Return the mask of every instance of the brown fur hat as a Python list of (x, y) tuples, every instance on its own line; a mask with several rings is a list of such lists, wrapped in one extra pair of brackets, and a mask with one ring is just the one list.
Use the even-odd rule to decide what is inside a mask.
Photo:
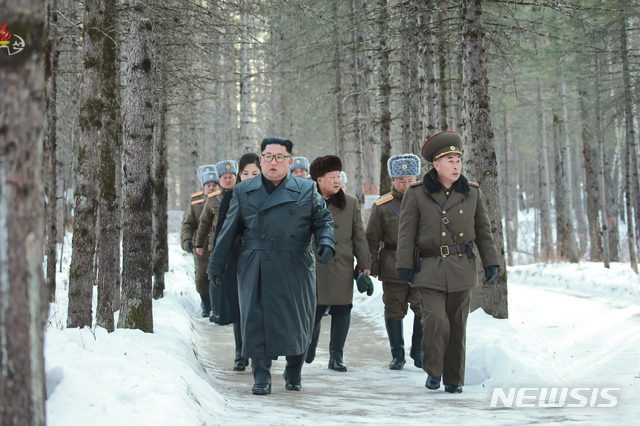
[(312, 162), (310, 166), (310, 174), (312, 179), (317, 182), (318, 177), (323, 177), (326, 173), (334, 171), (342, 171), (342, 163), (339, 157), (332, 155), (326, 155), (328, 156), (318, 157)]

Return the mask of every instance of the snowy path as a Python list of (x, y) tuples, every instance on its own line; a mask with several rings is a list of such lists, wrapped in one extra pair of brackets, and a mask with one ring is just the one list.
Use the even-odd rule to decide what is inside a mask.
[(533, 386), (561, 386), (622, 387), (617, 408), (572, 408), (490, 409), (491, 389), (479, 385), (465, 386), (463, 395), (450, 395), (442, 391), (430, 392), (424, 388), (426, 373), (414, 367), (410, 359), (403, 371), (392, 371), (387, 368), (390, 355), (382, 321), (378, 323), (358, 315), (355, 309), (345, 351), (345, 362), (349, 369), (346, 374), (327, 370), (330, 317), (325, 317), (316, 361), (303, 367), (302, 392), (285, 391), (282, 373), (285, 363), (284, 357), (274, 362), (272, 369), (273, 390), (271, 395), (260, 397), (251, 395), (252, 377), (250, 369), (242, 373), (231, 371), (234, 349), (232, 328), (216, 326), (205, 320), (195, 321), (196, 349), (200, 360), (211, 377), (213, 387), (225, 398), (225, 412), (222, 416), (227, 424), (245, 424), (258, 422), (262, 424), (336, 424), (418, 424), (431, 421), (485, 424), (571, 423), (578, 421), (596, 424), (637, 422), (637, 410), (640, 393), (639, 367), (640, 329), (640, 310), (639, 306), (615, 307), (599, 301), (513, 283), (510, 288), (510, 305), (511, 321), (520, 324), (532, 333), (544, 335), (555, 364), (548, 367), (554, 370), (559, 379), (557, 383), (532, 383)]

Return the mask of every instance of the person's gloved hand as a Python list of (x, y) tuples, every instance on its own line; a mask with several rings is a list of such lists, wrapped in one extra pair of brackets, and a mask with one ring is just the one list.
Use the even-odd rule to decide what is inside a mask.
[(189, 253), (193, 253), (193, 245), (192, 241), (188, 241), (188, 251)]
[(216, 287), (221, 287), (222, 285), (222, 281), (221, 277), (216, 275), (213, 279), (213, 282)]
[(211, 282), (216, 286), (220, 287), (222, 284), (222, 278), (224, 274), (224, 269), (219, 267), (217, 263), (210, 262), (207, 269), (207, 274)]
[(498, 270), (498, 266), (494, 265), (492, 265), (485, 268), (484, 269), (485, 273), (486, 283), (488, 283), (492, 281), (497, 275)]
[(357, 288), (360, 293), (365, 293), (365, 291), (369, 297), (373, 294), (374, 287), (371, 278), (367, 275), (361, 272), (358, 277), (356, 281)]
[(397, 269), (399, 278), (404, 282), (408, 283), (412, 282), (414, 275), (414, 271), (413, 269), (401, 268), (402, 269)]
[(335, 255), (335, 251), (331, 246), (322, 244), (318, 246), (317, 251), (318, 257), (318, 261), (322, 264), (328, 264)]

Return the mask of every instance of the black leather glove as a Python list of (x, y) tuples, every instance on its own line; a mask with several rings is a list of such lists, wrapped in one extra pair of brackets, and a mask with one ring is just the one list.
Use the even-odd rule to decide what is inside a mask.
[(328, 264), (335, 255), (335, 251), (331, 246), (322, 244), (324, 245), (318, 245), (317, 251), (318, 257), (318, 261), (322, 264)]
[(188, 241), (188, 251), (189, 253), (193, 253), (193, 245), (192, 241)]
[(219, 265), (214, 263), (210, 260), (207, 270), (207, 274), (211, 282), (216, 286), (220, 287), (222, 284), (222, 278), (224, 274), (224, 269), (219, 266)]
[(358, 277), (356, 281), (357, 288), (360, 293), (365, 293), (365, 291), (369, 297), (373, 294), (374, 287), (370, 277), (362, 272), (361, 272)]
[(402, 269), (397, 269), (399, 278), (404, 282), (408, 283), (412, 282), (414, 275), (414, 271), (413, 269), (401, 268)]
[(488, 283), (492, 281), (497, 275), (498, 270), (498, 266), (494, 265), (492, 265), (485, 268), (484, 269), (485, 273), (486, 283)]

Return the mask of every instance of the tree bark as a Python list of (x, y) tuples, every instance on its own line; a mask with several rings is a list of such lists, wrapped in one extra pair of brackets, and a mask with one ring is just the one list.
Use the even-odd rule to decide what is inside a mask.
[(333, 71), (335, 74), (335, 85), (334, 90), (336, 101), (335, 127), (336, 133), (336, 151), (340, 158), (345, 158), (345, 139), (344, 110), (342, 88), (342, 54), (341, 50), (342, 42), (339, 35), (341, 33), (338, 25), (339, 19), (339, 4), (342, 3), (338, 0), (333, 0), (332, 4), (334, 28), (332, 33), (333, 41)]
[(546, 118), (544, 112), (544, 106), (542, 98), (542, 86), (538, 79), (537, 86), (537, 107), (539, 128), (539, 137), (538, 154), (540, 183), (539, 187), (540, 195), (540, 259), (544, 262), (551, 260), (555, 257), (553, 246), (553, 240), (551, 226), (551, 209), (548, 167), (548, 149), (546, 123)]
[(117, 38), (116, 22), (118, 13), (116, 0), (104, 0), (104, 31), (105, 35), (102, 54), (102, 97), (103, 101), (102, 122), (99, 153), (100, 157), (99, 176), (100, 197), (99, 206), (99, 229), (100, 243), (98, 247), (98, 302), (96, 320), (96, 324), (111, 332), (115, 329), (113, 304), (116, 285), (120, 275), (120, 260), (117, 256), (120, 239), (120, 233), (118, 217), (120, 212), (116, 189), (117, 183), (116, 159), (119, 154), (118, 148), (117, 92), (118, 88), (117, 75), (118, 55), (116, 42)]
[[(511, 130), (506, 107), (503, 112), (503, 122), (505, 143), (504, 162), (504, 175), (505, 189), (504, 193), (505, 205), (505, 211), (504, 215), (505, 221), (506, 246), (507, 260), (509, 266), (513, 266), (513, 256), (514, 250), (517, 250), (517, 208), (513, 208), (514, 200), (517, 196), (516, 191), (514, 191), (517, 180), (517, 175), (511, 172), (512, 166), (515, 166), (514, 162), (512, 145), (513, 145)], [(518, 167), (513, 167), (516, 171)]]
[(48, 40), (47, 71), (47, 89), (46, 108), (47, 112), (46, 165), (47, 174), (46, 181), (46, 256), (46, 285), (49, 292), (49, 301), (55, 303), (58, 229), (57, 224), (58, 207), (57, 200), (57, 82), (59, 64), (59, 53), (57, 43), (57, 0), (49, 0), (48, 5), (48, 11), (50, 26), (50, 31)]
[[(573, 204), (574, 184), (574, 178), (572, 172), (572, 157), (570, 147), (570, 141), (568, 125), (569, 118), (567, 106), (566, 85), (563, 79), (560, 86), (562, 116), (561, 125), (562, 134), (561, 143), (562, 161), (564, 175), (562, 180), (563, 182), (563, 189), (566, 190), (564, 215), (567, 222), (567, 252), (570, 263), (579, 263), (580, 257), (576, 240), (576, 233), (572, 231), (570, 224), (578, 222), (583, 223), (582, 203)], [(574, 206), (579, 211), (574, 213)], [(586, 240), (585, 234), (581, 240)], [(559, 180), (557, 175), (555, 180)], [(582, 230), (586, 229), (585, 225)]]
[(73, 248), (69, 273), (68, 310), (67, 328), (92, 326), (92, 293), (95, 282), (93, 270), (96, 245), (96, 219), (99, 206), (97, 180), (97, 172), (99, 165), (99, 133), (101, 129), (103, 102), (100, 94), (102, 82), (102, 46), (103, 40), (102, 27), (103, 1), (98, 0), (85, 3), (83, 52), (84, 60), (80, 115), (79, 119), (80, 137), (78, 143), (73, 234), (72, 244)]
[[(502, 261), (500, 266), (502, 270), (491, 284), (477, 287), (472, 293), (471, 310), (482, 307), (486, 313), (496, 318), (508, 318), (507, 279), (504, 258), (504, 244), (499, 197), (496, 156), (493, 141), (494, 136), (491, 124), (490, 102), (486, 66), (486, 54), (484, 48), (484, 35), (481, 0), (461, 0), (463, 58), (463, 88), (465, 136), (470, 154), (465, 164), (470, 177), (481, 177), (480, 187), (486, 199), (493, 237)], [(484, 281), (483, 273), (480, 281)]]
[(410, 55), (412, 40), (411, 40), (409, 24), (410, 4), (410, 0), (402, 0), (400, 8), (401, 17), (400, 18), (400, 25), (401, 61), (400, 65), (401, 87), (401, 117), (402, 141), (401, 148), (403, 153), (412, 152), (413, 144), (413, 136), (411, 132), (411, 96), (410, 92), (411, 84), (411, 60)]
[(379, 0), (379, 8), (380, 14), (379, 19), (380, 33), (379, 40), (380, 60), (379, 71), (380, 115), (380, 140), (381, 144), (380, 165), (380, 194), (384, 194), (390, 192), (392, 187), (390, 178), (388, 173), (387, 162), (391, 155), (391, 110), (390, 106), (391, 102), (390, 56), (389, 37), (389, 21), (388, 0)]
[(628, 240), (629, 258), (630, 266), (637, 275), (638, 271), (635, 236), (635, 228), (633, 224), (634, 216), (632, 208), (633, 202), (633, 188), (632, 177), (636, 171), (631, 171), (632, 163), (631, 157), (635, 146), (635, 132), (633, 124), (631, 87), (628, 55), (627, 26), (626, 18), (621, 19), (621, 49), (624, 87), (625, 136), (625, 166), (624, 170), (625, 176), (625, 183), (624, 187)]
[(426, 116), (425, 141), (437, 132), (436, 115), (437, 102), (436, 83), (434, 64), (434, 47), (433, 24), (433, 17), (431, 11), (434, 9), (433, 0), (426, 0), (422, 13), (422, 35), (423, 45), (422, 66), (425, 74), (426, 94), (426, 103), (425, 101)]
[(47, 318), (48, 296), (44, 281), (42, 266), (44, 241), (44, 193), (42, 173), (44, 133), (46, 129), (45, 118), (45, 74), (46, 8), (43, 1), (24, 0), (5, 2), (2, 10), (4, 22), (9, 22), (7, 30), (25, 39), (25, 49), (10, 58), (4, 51), (0, 60), (0, 168), (0, 425), (45, 425), (44, 327)]
[(602, 110), (600, 94), (601, 88), (601, 79), (600, 58), (599, 53), (596, 53), (594, 58), (595, 80), (596, 85), (595, 90), (596, 94), (595, 103), (595, 118), (597, 145), (598, 192), (599, 196), (598, 201), (599, 205), (602, 241), (602, 250), (603, 260), (605, 268), (610, 268), (610, 261), (611, 257), (610, 250), (610, 243), (608, 227), (610, 226), (608, 217), (605, 190), (605, 162), (604, 141), (602, 117)]
[(352, 30), (351, 32), (352, 62), (351, 66), (352, 82), (352, 92), (354, 136), (353, 140), (349, 145), (350, 150), (346, 150), (347, 162), (347, 173), (350, 178), (347, 185), (351, 188), (347, 191), (353, 193), (362, 205), (364, 204), (364, 193), (362, 167), (363, 150), (362, 127), (360, 116), (360, 90), (359, 77), (360, 69), (358, 57), (359, 46), (360, 46), (358, 33), (359, 29), (357, 25), (355, 16), (357, 8), (355, 4), (356, 0), (350, 0), (350, 21)]
[(125, 186), (123, 192), (123, 257), (122, 304), (118, 324), (118, 328), (135, 328), (147, 332), (153, 332), (153, 322), (151, 293), (152, 287), (152, 221), (153, 187), (152, 164), (153, 142), (153, 95), (155, 88), (154, 76), (155, 66), (150, 50), (152, 45), (152, 24), (146, 17), (149, 12), (149, 5), (138, 0), (131, 0), (129, 42), (127, 47), (128, 65), (126, 80), (127, 85), (123, 101), (124, 107), (123, 123), (124, 127), (124, 174)]

